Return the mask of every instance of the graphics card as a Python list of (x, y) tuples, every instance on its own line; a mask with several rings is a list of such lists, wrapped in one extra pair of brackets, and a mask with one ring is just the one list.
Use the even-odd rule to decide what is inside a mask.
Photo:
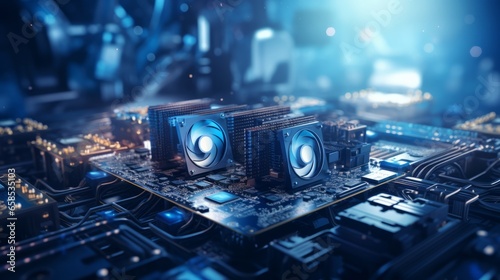
[(225, 118), (224, 114), (211, 114), (213, 115), (198, 116), (194, 115), (190, 116), (181, 116), (176, 118), (176, 124), (180, 145), (180, 149), (184, 157), (189, 175), (193, 176), (203, 174), (212, 171), (227, 167), (233, 162), (233, 157), (227, 131)]
[(312, 123), (279, 130), (278, 137), (282, 149), (286, 179), (286, 185), (293, 189), (297, 189), (317, 182), (327, 177), (328, 171), (323, 143), (321, 127), (320, 123)]

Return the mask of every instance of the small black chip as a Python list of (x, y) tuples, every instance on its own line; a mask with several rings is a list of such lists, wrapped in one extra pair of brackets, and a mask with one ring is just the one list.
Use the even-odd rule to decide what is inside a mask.
[(212, 185), (208, 183), (203, 181), (202, 181), (195, 183), (195, 187), (196, 186), (201, 189), (207, 188), (211, 186)]
[(137, 172), (142, 172), (149, 171), (149, 169), (145, 167), (141, 167), (137, 169), (134, 170)]
[(329, 188), (324, 191), (328, 194), (332, 195), (337, 193), (337, 190), (334, 188)]
[(134, 164), (135, 165), (130, 165), (129, 168), (135, 170), (142, 168), (142, 166)]
[(269, 195), (265, 197), (264, 197), (267, 201), (271, 203), (276, 202), (282, 199), (280, 198), (282, 197), (280, 197), (276, 195)]
[(202, 213), (204, 213), (209, 212), (209, 208), (208, 207), (204, 205), (201, 205), (197, 207), (196, 210)]
[(219, 182), (219, 184), (223, 186), (228, 186), (232, 184), (232, 182), (230, 180), (226, 179)]
[(165, 182), (169, 181), (168, 180), (168, 178), (166, 177), (161, 177), (157, 179), (159, 180), (158, 181), (162, 183)]
[(186, 182), (182, 180), (173, 180), (175, 181), (171, 181), (171, 184), (175, 186), (179, 186), (187, 184), (186, 183)]
[(345, 187), (352, 188), (357, 186), (361, 184), (364, 184), (364, 182), (353, 180), (354, 181), (349, 181), (344, 184)]
[(147, 182), (146, 185), (147, 186), (153, 188), (157, 188), (160, 187), (156, 184), (151, 182)]
[(149, 149), (145, 148), (136, 148), (135, 151), (137, 154), (145, 154), (149, 153)]
[(233, 183), (236, 183), (240, 182), (240, 178), (236, 177), (232, 177), (228, 179)]
[(208, 175), (206, 178), (210, 181), (215, 182), (219, 182), (224, 180), (227, 179), (227, 178), (221, 175), (215, 174), (213, 175)]

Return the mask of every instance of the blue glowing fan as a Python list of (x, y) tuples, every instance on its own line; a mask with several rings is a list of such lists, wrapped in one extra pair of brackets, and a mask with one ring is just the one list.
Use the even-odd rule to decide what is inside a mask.
[(179, 143), (181, 144), (189, 175), (197, 175), (226, 167), (228, 164), (232, 164), (232, 153), (228, 139), (225, 119), (223, 115), (217, 114), (205, 116), (187, 116), (177, 117), (177, 123), (179, 139)]
[(325, 178), (328, 174), (325, 153), (324, 149), (321, 128), (318, 122), (307, 124), (284, 129), (279, 132), (279, 138), (284, 158), (284, 164), (287, 189), (295, 189), (315, 183)]

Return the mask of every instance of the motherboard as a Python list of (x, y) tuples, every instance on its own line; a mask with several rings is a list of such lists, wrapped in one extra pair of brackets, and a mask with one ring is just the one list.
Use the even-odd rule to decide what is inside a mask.
[(374, 120), (356, 112), (339, 115), (317, 107), (305, 108), (297, 101), (250, 104), (219, 104), (214, 99), (205, 98), (141, 107), (122, 107), (109, 112), (92, 113), (85, 117), (81, 128), (75, 129), (73, 119), (62, 122), (26, 120), (0, 121), (0, 253), (2, 279), (413, 279), (498, 279), (500, 258), (500, 140), (493, 125), (498, 122), (494, 113), (450, 127), (400, 121)]

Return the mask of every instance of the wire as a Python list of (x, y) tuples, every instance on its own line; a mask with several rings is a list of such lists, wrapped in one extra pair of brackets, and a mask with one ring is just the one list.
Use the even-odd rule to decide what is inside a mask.
[(149, 225), (152, 231), (160, 235), (172, 240), (181, 240), (190, 239), (204, 234), (209, 232), (212, 228), (214, 228), (215, 223), (212, 222), (209, 227), (204, 230), (197, 232), (189, 234), (179, 236), (175, 236), (168, 233), (151, 223), (149, 223)]
[(84, 187), (86, 183), (87, 183), (85, 178), (80, 181), (80, 182), (78, 186), (74, 188), (70, 188), (65, 190), (57, 190), (53, 188), (47, 183), (41, 179), (37, 179), (34, 186), (35, 188), (42, 189), (44, 189), (39, 186), (41, 185), (46, 188), (45, 192), (51, 196), (53, 197), (57, 197), (82, 192), (88, 191), (91, 189), (88, 187)]
[(452, 164), (456, 167), (457, 167), (460, 172), (462, 177), (465, 178), (466, 176), (464, 170), (460, 164), (459, 164), (456, 162)]
[(498, 179), (490, 183), (483, 183), (471, 181), (467, 179), (462, 179), (449, 176), (442, 174), (440, 174), (439, 177), (452, 181), (453, 181), (466, 184), (470, 184), (476, 187), (481, 188), (489, 188), (497, 186), (499, 183), (500, 185), (500, 179)]
[(121, 179), (117, 178), (115, 180), (108, 182), (104, 182), (100, 184), (96, 187), (96, 197), (98, 201), (101, 201), (102, 189), (105, 186), (111, 185), (119, 181)]
[(482, 176), (485, 174), (497, 164), (500, 162), (500, 158), (498, 159), (491, 164), (482, 172), (470, 178), (469, 179), (469, 180), (473, 180)]

